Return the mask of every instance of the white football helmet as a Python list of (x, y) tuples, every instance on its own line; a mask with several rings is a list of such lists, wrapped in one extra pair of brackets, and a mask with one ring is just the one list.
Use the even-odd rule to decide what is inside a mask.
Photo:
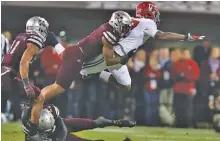
[(48, 34), (49, 24), (44, 18), (37, 16), (35, 16), (31, 18), (27, 21), (26, 26), (26, 33), (29, 34), (35, 34), (39, 36), (40, 36), (40, 38), (44, 41), (46, 41), (46, 38)]
[(118, 33), (120, 37), (124, 37), (128, 35), (131, 29), (132, 25), (132, 19), (128, 13), (123, 11), (117, 11), (113, 13), (109, 21), (109, 23), (113, 28), (116, 33), (117, 31), (117, 35)]
[(43, 109), (41, 112), (39, 120), (39, 122), (38, 126), (40, 130), (46, 132), (44, 133), (49, 132), (53, 132), (55, 129), (56, 128), (55, 123), (55, 119), (58, 115), (59, 117), (59, 111), (57, 107), (52, 105), (53, 106), (48, 106), (48, 107)]

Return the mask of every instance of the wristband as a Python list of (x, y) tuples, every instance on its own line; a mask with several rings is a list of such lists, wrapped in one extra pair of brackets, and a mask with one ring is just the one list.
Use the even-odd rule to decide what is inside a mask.
[(188, 35), (189, 34), (185, 35), (184, 39), (185, 41), (188, 40)]
[(29, 84), (29, 78), (26, 78), (22, 80), (24, 85), (24, 86), (28, 84)]

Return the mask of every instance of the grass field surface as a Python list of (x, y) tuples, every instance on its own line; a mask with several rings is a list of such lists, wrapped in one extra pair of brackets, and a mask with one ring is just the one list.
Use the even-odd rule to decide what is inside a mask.
[[(215, 133), (213, 130), (197, 129), (187, 129), (165, 128), (157, 128), (145, 127), (125, 128), (110, 127), (108, 128), (103, 128), (105, 129), (98, 128), (93, 130), (89, 130), (75, 133), (73, 133), (81, 137), (89, 139), (103, 139), (106, 141), (122, 141), (125, 137), (129, 137), (134, 141), (220, 141), (220, 134)], [(1, 126), (1, 141), (24, 141), (24, 135), (21, 130), (21, 124), (17, 123), (8, 123), (10, 124), (5, 124)]]

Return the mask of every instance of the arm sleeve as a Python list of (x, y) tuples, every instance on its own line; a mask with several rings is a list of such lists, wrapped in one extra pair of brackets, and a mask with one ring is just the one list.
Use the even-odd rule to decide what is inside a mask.
[(158, 30), (156, 24), (153, 20), (149, 19), (142, 19), (140, 22), (141, 26), (144, 30), (144, 34), (145, 36), (149, 36), (154, 38), (156, 33), (157, 33)]
[(40, 49), (44, 48), (43, 47), (43, 42), (41, 38), (35, 35), (31, 35), (27, 40), (27, 43), (31, 43), (35, 45)]

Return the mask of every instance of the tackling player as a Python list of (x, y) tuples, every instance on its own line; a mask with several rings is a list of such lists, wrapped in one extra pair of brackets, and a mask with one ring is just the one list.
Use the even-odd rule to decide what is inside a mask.
[[(126, 37), (129, 33), (132, 25), (131, 21), (131, 17), (126, 12), (118, 11), (113, 13), (111, 18), (108, 23), (105, 23), (92, 32), (91, 34), (79, 41), (77, 45), (66, 48), (63, 54), (63, 61), (61, 66), (57, 74), (56, 81), (54, 84), (48, 86), (42, 90), (40, 96), (36, 100), (36, 104), (33, 106), (31, 114), (31, 119), (25, 128), (27, 129), (27, 134), (31, 135), (31, 136), (36, 134), (36, 128), (38, 124), (41, 110), (43, 109), (43, 105), (44, 101), (48, 100), (57, 95), (63, 92), (70, 87), (72, 81), (77, 79), (80, 75), (79, 73), (81, 69), (82, 65), (84, 61), (93, 59), (93, 58), (102, 53), (103, 53), (105, 57), (106, 63), (111, 65), (113, 63), (117, 64), (119, 63), (125, 65), (127, 61), (130, 56), (126, 55), (122, 56), (115, 55), (114, 58), (108, 56), (113, 53), (113, 51), (109, 52), (109, 50), (113, 45), (117, 44), (119, 40)], [(100, 62), (96, 62), (96, 64)]]
[[(165, 32), (158, 30), (157, 26), (158, 27), (160, 23), (160, 13), (158, 9), (154, 3), (150, 2), (142, 2), (137, 6), (136, 13), (136, 18), (132, 18), (132, 29), (127, 37), (122, 40), (119, 41), (118, 44), (114, 45), (113, 48), (109, 48), (108, 52), (113, 52), (118, 55), (121, 56), (128, 54), (129, 51), (137, 49), (146, 42), (149, 38), (153, 38), (163, 40), (173, 40), (178, 41), (182, 40), (189, 41), (199, 40), (203, 40), (205, 36), (193, 36), (189, 33), (186, 35), (179, 34), (170, 32)], [(125, 73), (129, 71), (127, 71), (127, 67), (122, 66), (120, 69), (114, 69), (110, 72), (104, 71), (103, 70), (102, 64), (97, 64), (95, 65), (83, 68), (82, 72), (87, 75), (101, 72), (99, 76), (100, 76), (100, 78), (106, 82), (108, 82), (112, 80), (112, 78), (116, 79), (121, 84), (126, 84), (125, 86), (131, 83), (131, 79), (129, 74)], [(94, 62), (95, 59), (90, 61), (90, 63)], [(108, 58), (111, 58), (111, 54), (110, 53)], [(113, 61), (110, 65), (114, 65)], [(103, 54), (104, 56), (108, 54)]]
[[(32, 84), (29, 80), (28, 74), (29, 72), (29, 65), (31, 62), (33, 57), (38, 54), (39, 50), (44, 48), (48, 46), (53, 46), (59, 55), (64, 49), (64, 47), (60, 44), (57, 41), (54, 34), (51, 32), (49, 32), (49, 25), (47, 21), (43, 18), (41, 17), (34, 16), (27, 21), (26, 26), (26, 31), (27, 32), (18, 34), (12, 44), (9, 51), (4, 56), (2, 63), (2, 72), (1, 70), (2, 85), (1, 87), (3, 92), (7, 94), (13, 93), (12, 91), (13, 89), (18, 91), (19, 86), (19, 82), (15, 80), (17, 79), (16, 78), (20, 79), (21, 78), (23, 82), (24, 86), (24, 89), (28, 98), (33, 99), (37, 98), (35, 97), (36, 92), (40, 91), (39, 89)], [(19, 73), (20, 70), (20, 75)]]
[[(61, 118), (59, 115), (59, 110), (56, 106), (52, 105), (46, 105), (41, 112), (39, 121), (38, 130), (38, 134), (34, 136), (31, 136), (25, 135), (25, 141), (40, 141), (44, 140), (45, 141), (49, 141), (51, 138), (51, 141), (104, 141), (102, 140), (93, 140), (85, 139), (75, 136), (77, 135), (72, 134), (72, 132), (76, 132), (84, 130), (92, 129), (97, 128), (103, 128), (108, 126), (129, 127), (134, 127), (136, 124), (136, 122), (131, 120), (109, 120), (102, 117), (98, 118), (99, 119), (94, 120), (79, 118)], [(25, 103), (22, 107), (23, 110), (22, 115), (22, 122), (24, 126), (23, 130), (26, 132), (25, 123), (26, 125), (29, 118), (30, 118), (30, 114), (31, 106), (29, 103)]]

